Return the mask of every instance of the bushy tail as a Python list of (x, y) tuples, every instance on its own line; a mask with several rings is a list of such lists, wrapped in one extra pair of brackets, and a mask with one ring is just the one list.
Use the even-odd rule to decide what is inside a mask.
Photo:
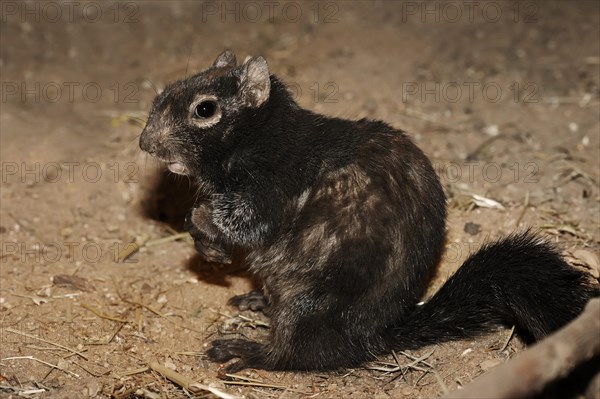
[(526, 231), (512, 235), (491, 244), (487, 244), (468, 258), (462, 266), (434, 296), (422, 306), (418, 306), (400, 325), (390, 330), (390, 346), (394, 349), (409, 349), (439, 342), (473, 337), (490, 331), (500, 325), (515, 326), (518, 333), (529, 343), (536, 341), (565, 325), (581, 313), (589, 298), (600, 295), (598, 287), (593, 285), (584, 272), (575, 269), (567, 264), (553, 245)]

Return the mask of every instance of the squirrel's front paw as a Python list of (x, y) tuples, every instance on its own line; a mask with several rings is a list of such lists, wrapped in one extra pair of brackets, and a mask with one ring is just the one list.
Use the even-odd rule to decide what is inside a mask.
[(205, 219), (205, 215), (199, 216), (198, 208), (192, 208), (185, 220), (184, 227), (191, 235), (194, 240), (195, 248), (204, 260), (217, 263), (230, 264), (232, 261), (231, 257), (232, 253), (232, 249), (230, 245), (222, 242), (215, 238), (210, 238), (215, 235), (206, 232), (202, 227), (205, 226), (198, 226), (194, 221), (201, 219)]
[(231, 250), (228, 246), (216, 242), (212, 242), (207, 239), (196, 239), (194, 236), (194, 241), (195, 247), (198, 252), (203, 258), (205, 260), (209, 262), (228, 264), (232, 264), (231, 254)]

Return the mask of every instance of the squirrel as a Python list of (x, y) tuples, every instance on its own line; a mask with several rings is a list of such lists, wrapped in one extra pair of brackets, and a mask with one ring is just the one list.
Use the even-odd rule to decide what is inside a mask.
[(229, 263), (232, 247), (246, 250), (248, 268), (261, 284), (263, 290), (231, 298), (230, 304), (244, 310), (264, 311), (272, 320), (268, 342), (233, 339), (214, 340), (206, 353), (211, 361), (223, 363), (236, 359), (224, 368), (229, 373), (248, 368), (272, 370), (323, 370), (354, 367), (396, 350), (416, 349), (424, 345), (474, 337), (504, 326), (513, 326), (526, 343), (535, 342), (577, 317), (590, 298), (600, 295), (600, 290), (584, 273), (567, 264), (556, 247), (527, 229), (486, 244), (469, 257), (453, 276), (424, 305), (419, 303), (441, 256), (446, 232), (446, 196), (431, 163), (405, 132), (380, 121), (363, 119), (354, 121), (319, 115), (297, 105), (285, 84), (272, 74), (262, 56), (249, 57), (239, 66), (233, 53), (226, 50), (204, 71), (171, 84), (156, 96), (140, 139), (140, 149), (167, 163), (170, 172), (187, 176), (198, 186), (199, 200), (185, 221), (198, 250), (208, 260)]

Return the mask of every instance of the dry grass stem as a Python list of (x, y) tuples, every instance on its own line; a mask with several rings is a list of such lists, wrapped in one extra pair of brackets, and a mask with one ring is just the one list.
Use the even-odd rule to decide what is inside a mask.
[(78, 351), (60, 344), (40, 338), (36, 336), (18, 331), (11, 328), (6, 328), (5, 331), (15, 334), (23, 336), (43, 342), (57, 347), (72, 353), (73, 355), (77, 355), (87, 361), (89, 359), (80, 351)]
[(144, 247), (149, 247), (166, 243), (179, 240), (182, 239), (191, 239), (191, 235), (189, 233), (185, 232), (186, 233), (181, 233), (173, 234), (173, 235), (149, 241), (145, 243)]
[(81, 307), (93, 313), (100, 318), (122, 323), (127, 323), (128, 321), (129, 320), (122, 319), (102, 312), (94, 308), (90, 305), (86, 304), (81, 304)]
[(1, 359), (4, 360), (21, 360), (19, 359), (28, 360), (32, 360), (46, 365), (58, 370), (62, 371), (73, 376), (77, 378), (81, 377), (77, 374), (72, 372), (61, 367), (34, 357), (32, 356), (17, 356), (15, 357), (9, 357)]
[(120, 372), (115, 372), (113, 373), (116, 377), (120, 379), (121, 378), (132, 375), (139, 374), (146, 372), (151, 368), (147, 367), (140, 367), (142, 368), (133, 369)]
[(514, 335), (515, 327), (515, 325), (513, 325), (507, 337), (502, 346), (499, 350), (502, 351), (504, 351), (507, 347), (510, 341)]
[(312, 392), (301, 391), (284, 386), (264, 383), (259, 382), (247, 381), (224, 381), (224, 384), (229, 385), (247, 386), (254, 387), (266, 388), (283, 390), (296, 393), (305, 394), (312, 394)]
[(525, 214), (529, 206), (529, 191), (527, 191), (525, 195), (523, 206), (516, 220), (515, 225), (517, 227), (520, 225), (521, 221)]

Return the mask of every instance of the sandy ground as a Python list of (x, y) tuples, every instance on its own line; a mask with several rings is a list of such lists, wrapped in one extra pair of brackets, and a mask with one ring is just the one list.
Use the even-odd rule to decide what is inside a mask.
[[(174, 240), (189, 202), (189, 181), (171, 176), (138, 149), (137, 141), (156, 88), (209, 65), (219, 52), (229, 47), (242, 59), (249, 54), (264, 54), (272, 71), (288, 83), (302, 106), (324, 114), (353, 118), (379, 118), (408, 131), (434, 161), (450, 198), (447, 250), (430, 291), (437, 289), (470, 252), (487, 239), (532, 225), (561, 246), (574, 262), (595, 266), (600, 245), (599, 2), (587, 2), (465, 2), (205, 2), (3, 2), (1, 12), (1, 182), (0, 397), (15, 397), (20, 392), (34, 398), (114, 397), (188, 398), (180, 388), (145, 367), (153, 361), (224, 392), (249, 398), (285, 397), (350, 398), (431, 398), (468, 382), (523, 350), (523, 344), (506, 329), (477, 340), (448, 343), (380, 360), (389, 364), (409, 365), (414, 357), (424, 359), (401, 371), (377, 362), (359, 369), (325, 373), (242, 372), (235, 385), (218, 379), (218, 366), (203, 359), (203, 351), (212, 338), (234, 334), (256, 337), (267, 335), (266, 318), (246, 311), (240, 316), (225, 304), (228, 297), (251, 289), (242, 265), (227, 267), (200, 263), (189, 240)], [(120, 260), (132, 243), (145, 244), (124, 261)], [(473, 194), (501, 203), (474, 200)]]

